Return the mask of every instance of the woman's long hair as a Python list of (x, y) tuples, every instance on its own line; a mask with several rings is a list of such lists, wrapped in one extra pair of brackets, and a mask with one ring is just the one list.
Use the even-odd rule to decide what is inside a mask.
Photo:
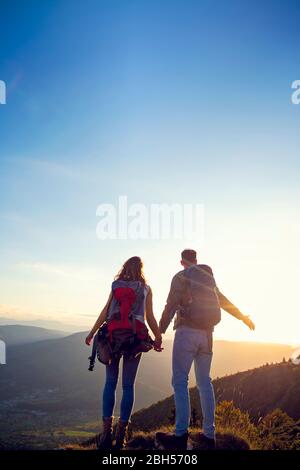
[(123, 266), (119, 272), (115, 277), (115, 279), (117, 279), (127, 281), (139, 281), (145, 284), (146, 282), (143, 271), (143, 263), (140, 257), (136, 256), (130, 258), (125, 262)]

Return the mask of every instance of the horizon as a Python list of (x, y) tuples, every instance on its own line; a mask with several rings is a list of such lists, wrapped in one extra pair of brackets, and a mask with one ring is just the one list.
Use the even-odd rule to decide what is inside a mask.
[[(33, 323), (42, 321), (43, 322), (55, 323), (74, 328), (76, 328), (76, 325), (55, 319), (54, 317), (44, 317), (30, 318), (26, 317), (22, 318), (8, 317), (0, 315), (0, 322), (4, 319), (10, 321), (15, 321), (15, 323), (6, 323), (0, 324), (0, 329), (4, 326), (23, 326), (34, 327), (49, 330), (54, 330), (58, 329), (54, 327), (41, 326), (32, 324), (33, 325), (29, 325), (23, 324), (27, 322)], [(257, 344), (285, 346), (289, 346), (295, 350), (300, 348), (300, 342), (292, 344), (292, 343), (261, 341), (254, 339), (250, 338), (246, 340), (230, 339), (214, 335), (214, 341), (218, 341), (234, 343), (246, 343)], [(67, 334), (65, 336), (70, 336), (75, 334), (86, 333), (90, 328), (83, 329), (79, 327), (80, 329), (73, 331), (69, 331), (57, 328), (59, 329), (57, 330)], [(174, 337), (175, 331), (172, 330), (163, 335), (163, 341), (173, 341)]]

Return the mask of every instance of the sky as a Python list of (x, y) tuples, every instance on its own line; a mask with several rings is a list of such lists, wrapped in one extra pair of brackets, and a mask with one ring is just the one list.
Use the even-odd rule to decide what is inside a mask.
[(129, 204), (201, 204), (204, 208), (203, 237), (194, 239), (192, 245), (198, 252), (198, 261), (212, 265), (219, 289), (257, 324), (254, 333), (224, 312), (222, 323), (216, 327), (215, 337), (230, 340), (300, 344), (300, 315), (298, 303), (300, 212), (299, 175), (300, 171), (299, 144), (300, 105), (291, 104), (292, 82), (299, 78), (300, 3), (292, 0), (239, 1), (177, 0), (94, 0), (34, 1), (0, 0), (0, 79), (6, 83), (6, 104), (0, 107), (0, 316), (22, 319), (41, 318), (59, 319), (86, 328), (91, 327), (108, 296), (113, 277), (128, 256), (138, 255), (143, 258), (146, 276), (153, 290), (155, 314), (159, 320), (173, 275), (180, 269), (180, 252), (189, 242), (183, 239), (155, 240), (100, 240), (96, 235), (98, 205), (105, 203), (117, 206), (119, 196), (126, 195)]

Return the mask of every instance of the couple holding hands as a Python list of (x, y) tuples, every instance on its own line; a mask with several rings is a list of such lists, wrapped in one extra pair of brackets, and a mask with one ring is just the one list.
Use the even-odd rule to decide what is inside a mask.
[[(113, 282), (111, 292), (108, 300), (86, 340), (86, 344), (90, 345), (96, 332), (105, 325), (107, 338), (114, 353), (106, 367), (106, 375), (102, 405), (103, 431), (97, 442), (98, 449), (112, 449), (112, 438), (113, 416), (120, 361), (123, 357), (122, 382), (122, 397), (120, 407), (120, 415), (116, 435), (115, 449), (123, 449), (126, 444), (126, 434), (134, 402), (134, 387), (142, 354), (153, 347), (158, 353), (162, 351), (162, 337), (175, 315), (174, 327), (175, 333), (172, 358), (172, 384), (174, 391), (176, 414), (175, 433), (157, 433), (157, 439), (163, 447), (186, 450), (188, 440), (188, 429), (190, 421), (190, 406), (188, 386), (189, 373), (193, 364), (199, 393), (203, 419), (203, 432), (199, 434), (199, 438), (207, 449), (215, 449), (215, 398), (210, 373), (212, 359), (213, 333), (214, 326), (221, 320), (221, 308), (254, 330), (255, 326), (249, 317), (242, 314), (218, 289), (211, 268), (204, 264), (198, 264), (196, 250), (186, 249), (181, 253), (181, 264), (183, 269), (173, 276), (167, 301), (158, 325), (153, 313), (152, 292), (144, 277), (142, 260), (137, 255), (127, 260)], [(153, 342), (149, 337), (146, 323), (154, 335)]]

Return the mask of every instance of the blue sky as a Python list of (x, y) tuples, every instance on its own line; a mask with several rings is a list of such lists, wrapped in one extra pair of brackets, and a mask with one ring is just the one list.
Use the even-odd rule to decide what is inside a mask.
[[(0, 105), (0, 272), (1, 313), (22, 316), (59, 316), (73, 322), (93, 320), (108, 292), (110, 279), (126, 256), (137, 253), (144, 257), (146, 272), (154, 288), (156, 312), (158, 318), (168, 290), (171, 275), (178, 269), (178, 254), (184, 242), (124, 241), (99, 241), (96, 237), (96, 207), (103, 202), (116, 203), (119, 195), (126, 194), (131, 203), (202, 203), (205, 207), (205, 243), (195, 247), (201, 250), (201, 260), (212, 264), (220, 287), (247, 313), (252, 315), (258, 325), (256, 337), (228, 318), (219, 329), (220, 338), (296, 342), (295, 325), (299, 326), (295, 280), (299, 275), (299, 142), (300, 106), (291, 105), (291, 83), (299, 77), (300, 4), (296, 1), (147, 1), (95, 1), (5, 1), (1, 1), (0, 78), (7, 84), (7, 105)], [(281, 318), (283, 309), (289, 320), (282, 329)]]

